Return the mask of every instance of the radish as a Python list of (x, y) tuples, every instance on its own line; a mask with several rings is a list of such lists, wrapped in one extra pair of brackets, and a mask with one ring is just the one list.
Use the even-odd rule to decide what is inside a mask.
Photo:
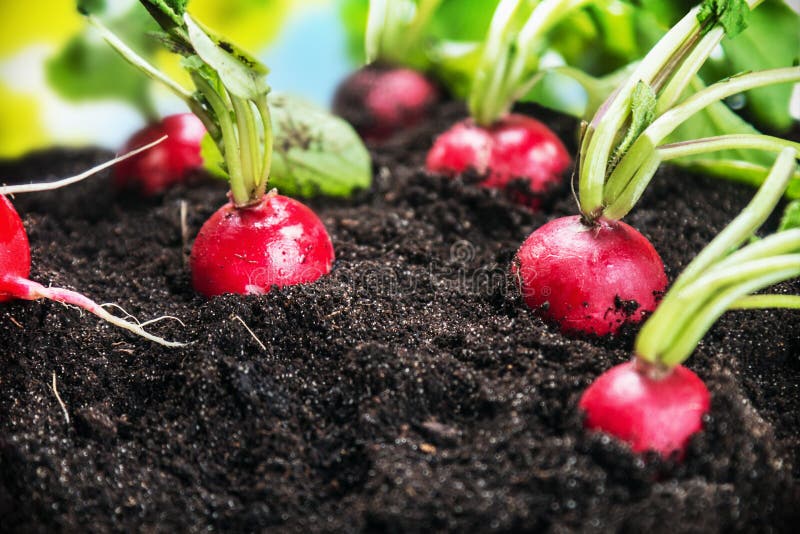
[[(485, 187), (507, 191), (513, 199), (534, 209), (539, 207), (543, 195), (561, 183), (563, 174), (569, 167), (571, 159), (561, 140), (546, 126), (533, 118), (516, 114), (508, 114), (488, 127), (481, 127), (471, 119), (459, 122), (437, 138), (426, 159), (426, 167), (429, 172), (453, 176), (472, 170), (485, 177), (479, 184)], [(515, 180), (521, 180), (520, 185), (515, 187)]]
[(209, 298), (224, 293), (267, 293), (272, 287), (311, 282), (330, 271), (334, 260), (333, 246), (324, 226), (312, 211), (296, 201), (266, 190), (273, 156), (273, 129), (267, 97), (270, 89), (265, 80), (267, 69), (255, 59), (228, 41), (215, 36), (185, 13), (185, 3), (165, 3), (158, 0), (141, 0), (166, 33), (172, 49), (184, 55), (182, 65), (189, 72), (197, 92), (190, 92), (168, 78), (132, 51), (90, 13), (83, 13), (98, 28), (106, 41), (131, 63), (163, 83), (185, 102), (206, 128), (222, 156), (231, 187), (230, 200), (205, 222), (192, 248), (190, 264), (194, 289)]
[(334, 98), (333, 108), (335, 112), (345, 118), (367, 142), (378, 145), (388, 141), (400, 132), (416, 125), (431, 112), (434, 106), (440, 102), (442, 94), (438, 86), (421, 72), (429, 65), (424, 48), (424, 32), (442, 0), (370, 0), (365, 37), (365, 48), (368, 65), (349, 76), (341, 83)]
[(655, 450), (665, 457), (676, 451), (684, 451), (690, 437), (702, 429), (702, 417), (708, 412), (710, 405), (710, 393), (701, 379), (689, 369), (679, 365), (672, 369), (663, 378), (648, 372), (648, 367), (636, 360), (613, 367), (597, 378), (581, 397), (579, 407), (586, 412), (585, 424), (587, 428), (602, 431), (628, 443), (634, 453)]
[[(216, 212), (202, 227), (195, 242), (191, 255), (192, 281), (196, 290), (208, 297), (225, 293), (256, 294), (263, 293), (272, 285), (294, 285), (313, 281), (330, 271), (334, 255), (333, 247), (321, 221), (309, 208), (297, 201), (271, 192), (255, 205), (239, 208), (233, 203), (228, 203)], [(260, 266), (253, 270), (255, 264)]]
[(699, 90), (679, 104), (674, 104), (727, 31), (720, 20), (699, 21), (700, 8), (695, 8), (659, 41), (584, 128), (578, 164), (580, 217), (570, 217), (551, 222), (535, 231), (521, 247), (512, 266), (525, 301), (543, 318), (559, 325), (563, 332), (601, 335), (614, 334), (625, 324), (637, 323), (654, 310), (667, 282), (661, 259), (646, 238), (620, 221), (637, 203), (662, 161), (727, 149), (757, 149), (775, 152), (799, 144), (763, 135), (726, 135), (662, 145), (668, 135), (697, 112), (730, 95), (773, 83), (790, 83), (800, 80), (800, 68), (794, 67), (751, 73), (728, 79)]
[(181, 347), (184, 343), (170, 342), (143, 330), (148, 325), (165, 318), (161, 318), (145, 323), (131, 322), (111, 314), (101, 305), (81, 294), (71, 290), (44, 286), (29, 279), (31, 264), (31, 256), (28, 238), (21, 219), (9, 200), (5, 195), (10, 194), (54, 189), (83, 179), (111, 165), (155, 146), (165, 139), (162, 138), (135, 151), (92, 169), (75, 177), (52, 183), (2, 187), (0, 191), (0, 303), (12, 300), (32, 300), (47, 299), (81, 308), (116, 326), (147, 339), (168, 347)]
[(455, 177), (467, 171), (473, 171), (482, 176), (481, 186), (505, 191), (516, 202), (538, 209), (542, 197), (562, 182), (564, 173), (570, 166), (571, 158), (562, 141), (547, 127), (534, 119), (510, 113), (513, 103), (526, 94), (539, 78), (539, 55), (544, 51), (548, 32), (574, 10), (587, 4), (589, 0), (546, 0), (534, 3), (523, 0), (501, 0), (494, 13), (471, 86), (468, 101), (471, 118), (457, 123), (436, 138), (426, 160), (426, 168), (429, 173)]
[(168, 136), (167, 140), (154, 149), (127, 160), (116, 167), (114, 175), (116, 186), (125, 189), (135, 189), (147, 197), (162, 193), (170, 187), (185, 180), (191, 171), (202, 168), (203, 162), (201, 155), (201, 142), (206, 133), (205, 125), (192, 113), (183, 113), (165, 117), (157, 123), (149, 125), (132, 136), (123, 148), (123, 152), (128, 152), (163, 136)]
[(747, 208), (727, 227), (691, 262), (669, 290), (660, 306), (644, 325), (636, 340), (634, 361), (613, 367), (598, 377), (582, 395), (578, 405), (585, 413), (585, 426), (591, 430), (602, 431), (628, 443), (634, 452), (653, 450), (665, 457), (675, 454), (681, 458), (691, 437), (702, 429), (702, 418), (710, 410), (709, 390), (698, 376), (681, 365), (689, 357), (705, 334), (727, 309), (784, 308), (800, 309), (800, 296), (788, 295), (751, 294), (779, 282), (800, 276), (800, 229), (796, 228), (780, 232), (741, 247), (767, 219), (781, 198), (796, 167), (795, 159), (800, 153), (790, 147), (781, 152), (770, 174)]
[(651, 243), (637, 231), (623, 222), (600, 219), (593, 225), (586, 225), (579, 216), (558, 218), (541, 227), (526, 240), (517, 254), (515, 265), (511, 267), (522, 287), (530, 291), (522, 295), (529, 307), (540, 310), (542, 317), (559, 325), (565, 334), (590, 333), (601, 336), (616, 332), (625, 322), (639, 322), (647, 312), (654, 309), (667, 284), (662, 261)]
[(430, 113), (441, 98), (439, 87), (422, 74), (409, 68), (389, 67), (371, 65), (357, 71), (344, 80), (337, 90), (334, 100), (333, 108), (335, 112), (345, 118), (368, 143), (380, 144), (389, 140), (398, 132), (415, 126)]

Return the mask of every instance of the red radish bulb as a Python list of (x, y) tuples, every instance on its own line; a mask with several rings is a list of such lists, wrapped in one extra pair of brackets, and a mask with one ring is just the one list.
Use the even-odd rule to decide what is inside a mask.
[(136, 133), (123, 148), (123, 152), (127, 152), (152, 142), (166, 135), (167, 139), (159, 145), (119, 164), (115, 171), (115, 181), (117, 186), (124, 189), (135, 189), (147, 197), (162, 193), (172, 186), (183, 181), (192, 170), (202, 167), (201, 142), (206, 133), (205, 125), (192, 113), (183, 113), (166, 117), (159, 122), (148, 126)]
[(635, 229), (620, 221), (598, 220), (591, 227), (584, 224), (580, 216), (569, 216), (550, 221), (531, 234), (518, 251), (512, 267), (525, 302), (545, 319), (559, 325), (563, 333), (604, 335), (616, 333), (623, 324), (640, 322), (645, 314), (654, 310), (667, 285), (667, 279), (661, 259), (651, 243)]
[(388, 140), (399, 131), (417, 125), (440, 99), (440, 91), (436, 85), (419, 72), (406, 68), (369, 67), (357, 71), (342, 82), (334, 99), (334, 111), (350, 122), (365, 140), (372, 143), (381, 143)]
[(0, 302), (17, 299), (30, 300), (47, 299), (79, 307), (110, 323), (147, 339), (169, 347), (180, 347), (182, 343), (169, 342), (145, 331), (142, 325), (124, 320), (111, 314), (100, 305), (83, 295), (74, 291), (60, 288), (46, 287), (29, 279), (31, 260), (29, 241), (20, 217), (12, 205), (4, 195), (0, 195)]
[(585, 428), (606, 433), (628, 443), (634, 452), (654, 450), (666, 458), (676, 451), (682, 457), (690, 437), (702, 429), (702, 418), (710, 409), (710, 394), (704, 383), (695, 373), (680, 365), (666, 371), (666, 376), (651, 376), (652, 365), (632, 361), (612, 368), (600, 375), (583, 394), (579, 403), (580, 408), (585, 411)]
[(428, 172), (454, 176), (472, 169), (485, 178), (480, 184), (485, 187), (507, 191), (515, 180), (524, 180), (523, 187), (509, 193), (519, 202), (535, 208), (540, 204), (541, 196), (562, 181), (562, 176), (572, 162), (569, 153), (559, 138), (547, 126), (532, 118), (512, 113), (486, 129), (470, 119), (459, 122), (438, 137), (427, 156), (426, 165)]
[(5, 292), (2, 287), (4, 281), (14, 278), (20, 278), (27, 279), (30, 274), (31, 262), (30, 249), (27, 234), (20, 218), (8, 199), (0, 194), (0, 302), (11, 300), (15, 298), (12, 294)]
[(191, 259), (192, 282), (195, 290), (208, 297), (226, 293), (261, 294), (268, 292), (272, 286), (282, 286), (312, 282), (330, 271), (334, 260), (334, 250), (329, 236), (323, 224), (313, 211), (298, 201), (272, 192), (252, 206), (237, 207), (232, 203), (226, 204), (211, 216), (203, 225), (192, 248)]

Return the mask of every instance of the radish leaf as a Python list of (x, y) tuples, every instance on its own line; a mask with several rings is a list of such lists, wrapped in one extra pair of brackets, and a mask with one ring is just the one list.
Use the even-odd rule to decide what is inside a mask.
[(265, 79), (268, 70), (251, 56), (228, 42), (213, 38), (190, 17), (187, 13), (184, 17), (190, 41), (196, 52), (204, 62), (217, 72), (222, 82), (231, 93), (241, 98), (248, 99), (256, 99), (270, 91)]
[(270, 183), (287, 195), (314, 196), (318, 194), (333, 196), (348, 196), (358, 189), (366, 189), (371, 185), (372, 169), (370, 156), (354, 129), (347, 123), (323, 110), (300, 99), (284, 95), (270, 97), (270, 108), (273, 120), (274, 148)]
[(750, 10), (745, 0), (704, 0), (697, 15), (698, 20), (702, 23), (710, 21), (705, 30), (710, 30), (714, 22), (718, 21), (724, 29), (727, 36), (734, 37), (743, 31), (747, 26), (747, 20)]
[(778, 230), (779, 232), (797, 228), (800, 228), (800, 200), (795, 200), (787, 206), (782, 217)]

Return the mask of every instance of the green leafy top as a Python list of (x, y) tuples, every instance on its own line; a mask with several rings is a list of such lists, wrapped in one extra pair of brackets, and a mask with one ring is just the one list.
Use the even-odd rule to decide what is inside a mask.
[[(579, 159), (580, 195), (581, 210), (588, 221), (601, 216), (611, 219), (619, 219), (629, 212), (641, 196), (662, 160), (732, 149), (752, 149), (776, 152), (788, 145), (786, 141), (750, 133), (685, 141), (666, 146), (660, 146), (678, 128), (693, 116), (729, 96), (754, 88), (800, 80), (800, 68), (782, 68), (746, 74), (725, 79), (708, 87), (696, 84), (698, 72), (712, 52), (725, 36), (727, 29), (722, 21), (731, 19), (730, 12), (742, 13), (735, 0), (722, 4), (714, 3), (713, 18), (708, 15), (708, 4), (696, 7), (683, 17), (652, 49), (598, 111), (585, 129)], [(758, 7), (762, 0), (748, 0), (746, 9)], [(643, 102), (647, 102), (646, 113), (642, 113)], [(700, 20), (699, 13), (705, 13), (705, 20)]]
[[(215, 166), (214, 171), (226, 173), (230, 182), (232, 199), (237, 206), (245, 206), (259, 201), (266, 192), (267, 181), (271, 174), (275, 141), (268, 98), (270, 88), (265, 79), (269, 70), (252, 56), (229, 41), (219, 37), (188, 14), (185, 0), (139, 0), (164, 31), (158, 39), (174, 52), (183, 56), (182, 65), (190, 75), (196, 89), (192, 93), (170, 79), (133, 51), (94, 16), (87, 5), (79, 6), (107, 42), (130, 63), (149, 76), (165, 85), (184, 101), (205, 125), (216, 150), (204, 142), (203, 155), (213, 160), (206, 164)], [(354, 173), (337, 186), (318, 188), (337, 194), (347, 194), (355, 187), (368, 186), (371, 175), (368, 154), (349, 143), (339, 159), (328, 168), (314, 168), (304, 176), (304, 180), (329, 180), (347, 172)], [(316, 123), (324, 141), (332, 135), (340, 135), (347, 140), (352, 137), (347, 130), (329, 123), (339, 123), (329, 115), (317, 114)], [(292, 162), (318, 161), (320, 150), (329, 150), (332, 145), (327, 141), (319, 143), (319, 149), (308, 147), (291, 152)], [(294, 145), (280, 142), (279, 146), (289, 151)], [(281, 134), (288, 135), (285, 128)]]
[(424, 31), (442, 0), (370, 0), (365, 37), (365, 51), (368, 62), (381, 61), (397, 64), (404, 64), (420, 68), (425, 66), (426, 60), (422, 41)]
[(730, 309), (784, 308), (800, 308), (800, 296), (760, 294), (752, 294), (782, 281), (800, 276), (800, 229), (793, 227), (757, 240), (751, 239), (755, 231), (764, 224), (778, 203), (793, 173), (798, 155), (795, 148), (787, 147), (781, 151), (765, 182), (745, 209), (697, 255), (676, 280), (653, 314), (644, 325), (636, 339), (636, 353), (638, 357), (652, 364), (669, 368), (685, 361), (691, 354), (704, 335), (724, 312)]
[(468, 100), (471, 115), (480, 125), (490, 125), (510, 111), (514, 102), (528, 92), (538, 79), (538, 73), (540, 55), (545, 48), (548, 32), (575, 10), (589, 4), (591, 0), (501, 0), (495, 11), (477, 63)]

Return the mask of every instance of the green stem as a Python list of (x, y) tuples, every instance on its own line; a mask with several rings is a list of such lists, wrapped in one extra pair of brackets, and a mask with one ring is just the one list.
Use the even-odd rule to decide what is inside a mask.
[[(653, 175), (641, 172), (640, 165), (646, 161), (651, 162), (653, 148), (675, 129), (697, 112), (719, 100), (745, 90), (760, 86), (795, 81), (800, 81), (800, 68), (792, 67), (759, 72), (739, 76), (715, 84), (697, 92), (680, 105), (665, 113), (648, 126), (626, 153), (617, 167), (613, 170), (604, 187), (603, 204), (616, 206), (613, 214), (604, 210), (604, 215), (611, 219), (622, 213), (628, 214)], [(742, 143), (756, 143), (753, 137), (740, 136), (733, 138)], [(721, 145), (719, 149), (734, 148), (733, 142), (730, 147)], [(634, 202), (629, 205), (624, 202)], [(645, 183), (639, 185), (640, 180)]]
[(192, 76), (198, 89), (205, 97), (214, 111), (219, 122), (224, 148), (223, 153), (230, 178), (231, 192), (235, 205), (242, 206), (250, 203), (250, 193), (245, 184), (241, 162), (240, 149), (234, 125), (227, 105), (213, 87), (200, 76)]
[[(688, 330), (693, 329), (693, 324), (704, 320), (702, 310), (709, 305), (716, 306), (716, 299), (721, 295), (731, 295), (741, 290), (730, 291), (731, 289), (746, 287), (754, 280), (759, 280), (777, 273), (800, 271), (800, 254), (795, 254), (755, 260), (743, 265), (711, 270), (689, 286), (671, 294), (671, 298), (662, 302), (659, 308), (666, 307), (660, 317), (670, 317), (670, 322), (665, 325), (662, 320), (661, 329), (657, 332), (647, 332), (648, 340), (657, 349), (651, 349), (643, 342), (637, 345), (637, 353), (650, 361), (656, 360), (670, 364), (662, 359), (673, 347), (681, 346)], [(716, 320), (716, 316), (708, 323), (711, 324)], [(739, 296), (752, 292), (748, 291)]]
[[(626, 159), (643, 162), (649, 159), (649, 146), (638, 144), (643, 153), (630, 154), (637, 146), (636, 142), (619, 163), (628, 173), (615, 179), (615, 194), (606, 194), (604, 190), (607, 181), (620, 174), (619, 164), (609, 173), (611, 156), (620, 131), (630, 116), (631, 98), (635, 88), (640, 81), (646, 83), (656, 91), (662, 90), (662, 97), (656, 109), (660, 111), (676, 100), (688, 85), (713, 49), (716, 41), (722, 34), (718, 28), (713, 28), (705, 35), (701, 37), (702, 28), (697, 19), (698, 6), (680, 20), (651, 50), (636, 68), (628, 79), (608, 100), (595, 115), (581, 147), (582, 156), (579, 171), (580, 208), (585, 217), (593, 218), (602, 212), (603, 206), (616, 202), (616, 198), (624, 188), (628, 187), (630, 178), (639, 166), (631, 163), (625, 164)], [(752, 10), (764, 0), (747, 0), (748, 4)], [(651, 144), (655, 147), (663, 138), (650, 137)], [(652, 176), (642, 176), (648, 181)], [(632, 206), (620, 211), (629, 211)], [(648, 128), (639, 138), (647, 134)]]
[(646, 159), (644, 163), (639, 167), (631, 180), (618, 196), (603, 210), (603, 216), (608, 219), (613, 220), (618, 220), (623, 218), (635, 205), (641, 197), (652, 179), (661, 163), (661, 159), (658, 152), (652, 152)]
[(698, 8), (694, 8), (686, 15), (654, 46), (629, 77), (609, 98), (596, 114), (592, 120), (581, 148), (583, 162), (579, 170), (580, 207), (584, 216), (592, 218), (599, 212), (603, 204), (604, 191), (609, 161), (618, 133), (627, 120), (630, 113), (630, 101), (636, 85), (641, 81), (649, 84), (682, 47), (686, 41), (699, 32), (700, 25), (697, 19)]
[(241, 98), (231, 95), (231, 100), (236, 118), (235, 122), (238, 134), (239, 146), (241, 161), (243, 187), (248, 193), (249, 197), (255, 189), (258, 174), (257, 159), (259, 154), (258, 143), (258, 138), (252, 109), (249, 102)]
[[(731, 180), (735, 180), (756, 187), (760, 186), (770, 171), (769, 167), (764, 166), (745, 161), (735, 160), (705, 159), (694, 159), (690, 160), (677, 162), (683, 167), (689, 170), (701, 174), (722, 177)], [(800, 182), (800, 170), (793, 172), (792, 180)]]
[(689, 156), (725, 150), (746, 149), (752, 149), (778, 153), (788, 146), (800, 152), (800, 143), (787, 140), (777, 137), (755, 134), (733, 134), (698, 139), (673, 143), (659, 146), (657, 150), (663, 161)]
[(794, 253), (800, 253), (800, 229), (791, 229), (771, 235), (760, 240), (756, 241), (718, 261), (715, 265), (714, 269), (722, 269), (737, 266), (754, 260)]
[(800, 268), (793, 268), (769, 273), (740, 285), (733, 286), (714, 297), (694, 318), (676, 338), (674, 343), (670, 345), (656, 361), (670, 367), (680, 364), (690, 356), (702, 338), (721, 315), (742, 297), (754, 292), (786, 280), (800, 276)]
[(761, 294), (757, 295), (750, 295), (736, 300), (729, 308), (735, 310), (768, 309), (768, 308), (791, 309), (800, 309), (800, 296), (792, 295), (768, 294)]
[(682, 103), (661, 115), (648, 127), (642, 135), (648, 136), (654, 145), (658, 144), (684, 122), (709, 105), (733, 95), (763, 86), (785, 83), (792, 83), (800, 81), (800, 67), (788, 67), (767, 70), (739, 75), (714, 84), (694, 94)]
[(586, 5), (591, 0), (543, 0), (535, 6), (516, 36), (512, 36), (514, 24), (521, 10), (526, 8), (526, 2), (518, 0), (511, 0), (497, 8), (489, 34), (470, 94), (469, 103), (471, 114), (479, 125), (488, 126), (509, 113), (515, 101), (530, 89), (542, 75), (537, 72), (542, 42), (548, 32), (574, 10)]
[(701, 251), (678, 278), (650, 319), (646, 322), (636, 340), (637, 355), (650, 362), (674, 365), (680, 363), (690, 354), (697, 342), (724, 310), (739, 298), (788, 277), (800, 268), (800, 254), (791, 254), (770, 258), (770, 254), (794, 251), (796, 233), (773, 237), (752, 244), (733, 254), (729, 252), (744, 242), (764, 223), (780, 199), (794, 168), (796, 153), (793, 148), (786, 148), (779, 155), (767, 179), (745, 209)]
[(506, 74), (510, 33), (518, 10), (525, 7), (525, 0), (501, 0), (493, 15), (484, 45), (484, 49), (477, 66), (468, 99), (468, 105), (470, 114), (478, 124), (489, 125), (493, 122), (497, 113), (497, 97), (492, 95), (500, 84), (498, 79)]
[(709, 31), (686, 57), (674, 72), (668, 82), (659, 95), (656, 111), (656, 116), (660, 115), (672, 107), (687, 88), (705, 63), (715, 47), (719, 45), (725, 34), (723, 27), (715, 27)]
[(100, 33), (102, 38), (130, 64), (153, 80), (162, 84), (187, 105), (192, 113), (198, 117), (212, 137), (220, 135), (216, 124), (199, 102), (194, 97), (192, 93), (173, 80), (135, 52), (122, 41), (98, 19), (90, 14), (85, 17)]
[(729, 251), (745, 242), (767, 219), (779, 201), (788, 183), (795, 165), (796, 152), (790, 148), (786, 148), (779, 155), (770, 173), (764, 183), (750, 202), (733, 221), (714, 238), (695, 258), (679, 277), (673, 285), (673, 289), (679, 289), (694, 281), (701, 273), (727, 255)]
[(274, 141), (273, 137), (271, 116), (266, 94), (255, 101), (256, 107), (259, 113), (263, 129), (264, 143), (261, 166), (261, 171), (256, 186), (256, 198), (261, 198), (266, 191), (268, 180), (270, 174), (273, 154), (273, 145)]

